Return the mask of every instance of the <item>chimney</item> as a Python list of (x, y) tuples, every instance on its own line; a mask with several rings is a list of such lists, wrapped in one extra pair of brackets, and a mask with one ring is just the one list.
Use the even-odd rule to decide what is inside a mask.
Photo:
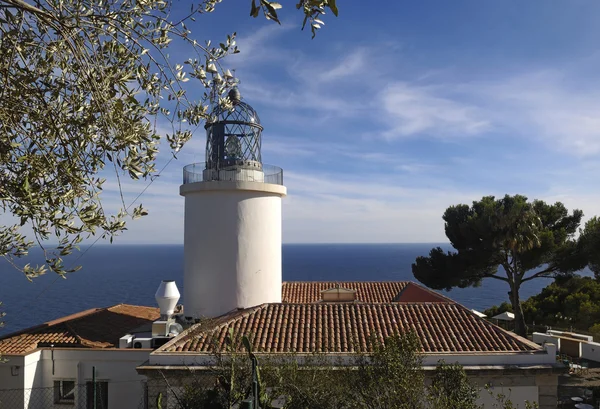
[(160, 285), (155, 295), (155, 298), (158, 304), (160, 309), (161, 319), (166, 320), (171, 317), (174, 313), (175, 308), (180, 297), (180, 294), (174, 280), (163, 280)]
[(161, 316), (159, 320), (152, 323), (152, 337), (164, 337), (169, 335), (170, 329), (175, 322), (173, 315), (178, 301), (180, 297), (180, 294), (174, 280), (163, 280), (160, 285), (155, 295), (155, 298), (159, 306)]

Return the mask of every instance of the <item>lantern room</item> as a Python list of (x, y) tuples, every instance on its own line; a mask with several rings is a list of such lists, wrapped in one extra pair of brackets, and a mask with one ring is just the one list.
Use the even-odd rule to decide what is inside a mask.
[(261, 143), (261, 135), (263, 128), (257, 113), (250, 105), (242, 101), (240, 93), (236, 87), (229, 92), (229, 98), (233, 105), (233, 109), (216, 106), (211, 116), (212, 120), (205, 126), (207, 136), (206, 151), (206, 168), (204, 180), (237, 180), (260, 181), (262, 174)]

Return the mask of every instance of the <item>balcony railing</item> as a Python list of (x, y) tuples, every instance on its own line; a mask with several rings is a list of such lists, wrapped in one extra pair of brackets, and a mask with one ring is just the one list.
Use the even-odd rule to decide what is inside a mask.
[(262, 164), (262, 170), (238, 168), (239, 169), (213, 170), (207, 170), (205, 162), (186, 165), (183, 170), (183, 183), (186, 184), (199, 182), (222, 181), (237, 181), (267, 183), (283, 185), (283, 171), (280, 167)]

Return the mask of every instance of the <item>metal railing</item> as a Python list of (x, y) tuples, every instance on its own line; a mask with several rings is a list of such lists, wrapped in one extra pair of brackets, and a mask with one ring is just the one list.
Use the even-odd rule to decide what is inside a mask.
[(594, 336), (594, 341), (598, 342), (597, 338), (599, 338), (597, 334), (592, 333), (584, 329), (579, 329), (573, 326), (569, 327), (563, 327), (559, 325), (555, 326), (554, 325), (534, 324), (527, 324), (528, 334), (532, 334), (533, 332), (537, 332), (546, 333), (547, 330), (553, 330), (560, 331), (568, 333), (574, 333), (591, 336)]
[(262, 164), (262, 170), (256, 169), (248, 169), (242, 168), (232, 169), (210, 170), (206, 170), (206, 163), (203, 162), (186, 165), (183, 170), (183, 184), (200, 182), (221, 181), (240, 181), (266, 183), (283, 185), (283, 169), (279, 167), (270, 165)]

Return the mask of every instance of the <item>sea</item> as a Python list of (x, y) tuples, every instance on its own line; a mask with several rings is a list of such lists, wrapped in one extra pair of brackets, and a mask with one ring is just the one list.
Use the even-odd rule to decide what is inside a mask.
[[(162, 280), (175, 280), (183, 295), (183, 245), (97, 245), (90, 247), (82, 247), (81, 253), (69, 256), (65, 261), (65, 266), (82, 265), (82, 269), (64, 278), (50, 272), (30, 281), (7, 262), (0, 263), (0, 310), (6, 314), (0, 321), (4, 321), (4, 325), (0, 330), (0, 336), (91, 308), (104, 307), (120, 303), (155, 306), (154, 294)], [(450, 250), (450, 244), (284, 244), (282, 250), (282, 266), (283, 280), (366, 281), (415, 280), (410, 266), (418, 256), (427, 255), (432, 248), (438, 246)], [(468, 307), (479, 311), (508, 300), (506, 283), (488, 278), (477, 288), (455, 289), (442, 293)], [(524, 284), (521, 293), (523, 299), (535, 294), (550, 283), (551, 279), (535, 279)], [(33, 251), (24, 261), (34, 265), (41, 260), (41, 251)]]

